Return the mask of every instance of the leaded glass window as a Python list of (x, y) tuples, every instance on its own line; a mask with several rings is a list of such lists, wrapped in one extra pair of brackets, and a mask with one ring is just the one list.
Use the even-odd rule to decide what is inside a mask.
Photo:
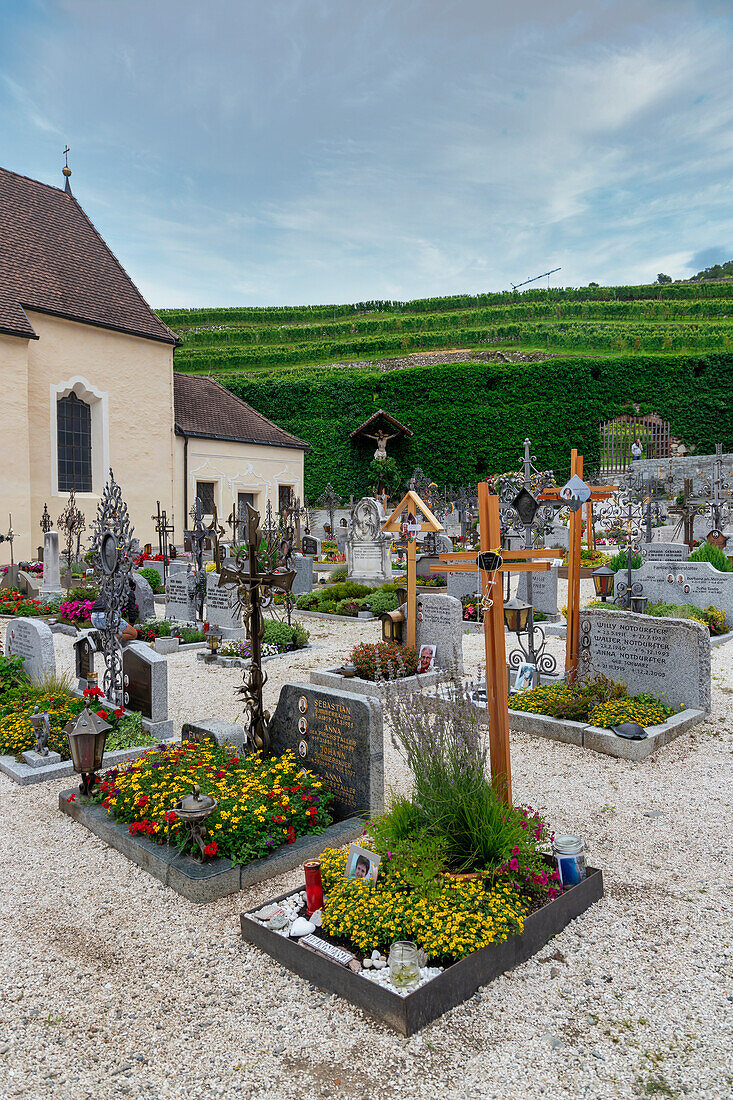
[(57, 403), (58, 486), (59, 492), (67, 492), (73, 489), (78, 492), (92, 492), (91, 410), (89, 405), (83, 401), (73, 391), (67, 396), (59, 399)]

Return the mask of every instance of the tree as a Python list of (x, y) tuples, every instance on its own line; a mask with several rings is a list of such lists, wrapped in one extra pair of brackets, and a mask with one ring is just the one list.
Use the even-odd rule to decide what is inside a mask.
[(672, 277), (662, 273), (657, 275), (657, 284), (667, 284), (673, 282)]

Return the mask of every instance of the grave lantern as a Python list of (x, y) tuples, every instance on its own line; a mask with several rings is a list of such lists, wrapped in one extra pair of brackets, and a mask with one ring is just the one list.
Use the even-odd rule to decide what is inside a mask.
[(644, 613), (646, 605), (648, 602), (648, 597), (641, 595), (632, 594), (630, 598), (630, 610), (635, 613), (642, 614)]
[(615, 572), (606, 565), (603, 565), (591, 572), (596, 594), (605, 602), (608, 597), (613, 595), (615, 578)]
[(531, 606), (516, 597), (504, 604), (504, 621), (508, 630), (518, 635), (525, 632), (526, 633)]
[(74, 771), (81, 775), (80, 792), (86, 796), (90, 794), (95, 782), (95, 774), (102, 766), (107, 733), (112, 727), (97, 714), (90, 711), (87, 704), (77, 718), (70, 721), (65, 728)]
[(390, 611), (380, 615), (380, 619), (382, 624), (382, 637), (385, 642), (393, 642), (402, 645), (403, 633), (404, 616), (400, 610)]

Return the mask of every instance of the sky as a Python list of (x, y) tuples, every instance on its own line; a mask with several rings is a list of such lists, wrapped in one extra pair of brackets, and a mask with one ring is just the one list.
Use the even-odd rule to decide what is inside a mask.
[(295, 304), (414, 298), (500, 290), (558, 266), (550, 286), (653, 282), (660, 271), (681, 279), (712, 263), (733, 258), (733, 98), (729, 79), (733, 49), (732, 0), (301, 0), (0, 0), (0, 166), (62, 187), (62, 150), (68, 142), (74, 194), (153, 307)]

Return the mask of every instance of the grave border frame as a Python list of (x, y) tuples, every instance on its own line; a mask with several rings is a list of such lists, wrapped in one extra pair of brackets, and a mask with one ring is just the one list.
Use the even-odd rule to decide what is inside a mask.
[[(535, 956), (545, 945), (604, 895), (602, 870), (588, 866), (586, 879), (563, 893), (526, 918), (522, 932), (477, 951), (453, 964), (425, 985), (404, 997), (366, 979), (337, 963), (301, 946), (297, 940), (286, 938), (265, 927), (250, 916), (251, 910), (240, 915), (242, 939), (257, 947), (287, 969), (323, 989), (335, 994), (378, 1019), (382, 1024), (408, 1037), (467, 1000), (477, 989)], [(306, 886), (302, 885), (268, 901), (258, 903), (256, 910), (269, 903), (278, 904)]]

